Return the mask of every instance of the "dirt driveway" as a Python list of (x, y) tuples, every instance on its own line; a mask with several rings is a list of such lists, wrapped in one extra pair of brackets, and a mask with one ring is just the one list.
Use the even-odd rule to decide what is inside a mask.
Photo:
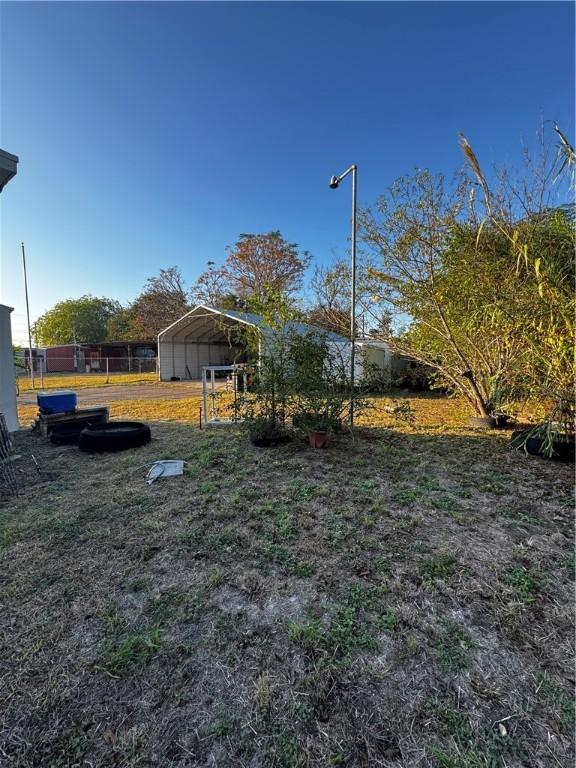
[[(79, 407), (88, 407), (106, 404), (115, 401), (144, 399), (149, 400), (178, 400), (201, 395), (202, 390), (201, 381), (190, 381), (186, 382), (170, 382), (144, 383), (129, 385), (108, 385), (99, 387), (83, 388), (76, 389)], [(18, 405), (36, 405), (36, 392), (24, 392), (18, 398)]]

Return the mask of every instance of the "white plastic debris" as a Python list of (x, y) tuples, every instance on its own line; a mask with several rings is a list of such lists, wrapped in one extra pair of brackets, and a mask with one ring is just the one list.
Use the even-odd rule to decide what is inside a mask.
[(159, 478), (178, 476), (183, 474), (184, 466), (187, 462), (180, 460), (161, 460), (152, 463), (149, 468), (146, 477), (147, 484), (150, 485)]

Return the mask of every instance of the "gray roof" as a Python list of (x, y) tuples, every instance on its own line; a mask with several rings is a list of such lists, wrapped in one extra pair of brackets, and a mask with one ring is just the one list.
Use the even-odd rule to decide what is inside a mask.
[[(332, 331), (327, 330), (317, 326), (297, 321), (289, 321), (285, 324), (285, 328), (289, 331), (302, 336), (312, 332), (322, 334), (328, 340), (336, 342), (344, 343), (348, 341), (345, 337)], [(268, 324), (262, 316), (252, 313), (234, 310), (222, 309), (216, 309), (216, 311), (258, 327), (264, 333), (273, 333), (274, 329)]]

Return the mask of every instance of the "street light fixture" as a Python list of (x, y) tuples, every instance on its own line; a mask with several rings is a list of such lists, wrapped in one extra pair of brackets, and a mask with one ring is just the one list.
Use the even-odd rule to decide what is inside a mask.
[(351, 249), (352, 253), (351, 260), (351, 306), (350, 329), (351, 352), (350, 363), (351, 391), (350, 418), (350, 424), (353, 428), (354, 420), (354, 397), (355, 375), (355, 352), (356, 330), (356, 231), (357, 209), (356, 200), (357, 178), (357, 165), (352, 165), (344, 172), (339, 176), (332, 176), (329, 183), (330, 189), (337, 189), (344, 178), (352, 173), (352, 226)]

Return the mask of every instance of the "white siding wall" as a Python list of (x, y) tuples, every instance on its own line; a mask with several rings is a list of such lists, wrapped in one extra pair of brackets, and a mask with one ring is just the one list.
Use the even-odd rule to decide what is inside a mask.
[(5, 418), (8, 430), (12, 432), (20, 429), (17, 416), (16, 393), (15, 376), (12, 347), (11, 324), (11, 308), (0, 304), (0, 410)]
[(388, 350), (382, 346), (374, 346), (369, 343), (357, 343), (358, 354), (357, 361), (355, 366), (357, 370), (357, 380), (361, 380), (363, 373), (365, 361), (376, 365), (382, 370), (391, 369), (391, 357)]

